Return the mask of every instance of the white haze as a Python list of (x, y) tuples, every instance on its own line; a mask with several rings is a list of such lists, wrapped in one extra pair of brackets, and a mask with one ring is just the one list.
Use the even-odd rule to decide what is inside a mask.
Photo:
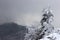
[(8, 22), (15, 22), (19, 24), (20, 26), (20, 24), (23, 25), (30, 25), (35, 23), (33, 22), (39, 22), (40, 21), (42, 17), (41, 17), (43, 13), (41, 12), (43, 8), (49, 7), (47, 6), (49, 5), (53, 11), (54, 16), (54, 20), (56, 20), (52, 23), (54, 23), (54, 26), (59, 27), (60, 25), (59, 26), (60, 22), (60, 17), (59, 19), (60, 13), (60, 8), (59, 10), (60, 6), (60, 0), (0, 0), (0, 24)]

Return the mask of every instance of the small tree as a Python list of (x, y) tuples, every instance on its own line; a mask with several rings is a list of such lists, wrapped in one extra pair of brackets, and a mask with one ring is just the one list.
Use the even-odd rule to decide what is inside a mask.
[[(40, 23), (41, 23), (41, 27), (42, 26), (37, 34), (39, 36), (35, 39), (37, 40), (40, 39), (44, 37), (44, 35), (47, 35), (52, 32), (54, 28), (51, 24), (51, 20), (50, 19), (54, 18), (53, 17), (53, 15), (49, 9), (46, 11), (44, 11), (43, 17)], [(51, 18), (51, 17), (52, 17), (53, 18)]]
[[(43, 38), (45, 35), (47, 35), (52, 32), (52, 31), (55, 28), (51, 25), (51, 22), (50, 19), (51, 19), (51, 17), (53, 17), (53, 15), (50, 10), (44, 11), (43, 17), (42, 20), (40, 22), (41, 25), (39, 26), (40, 28), (36, 30), (36, 29), (33, 30), (33, 28), (30, 28), (30, 32), (28, 32), (25, 37), (25, 40), (37, 40)], [(36, 27), (38, 27), (37, 25)], [(32, 27), (33, 27), (34, 25)], [(41, 27), (40, 26), (41, 26)], [(32, 31), (31, 31), (32, 30)]]

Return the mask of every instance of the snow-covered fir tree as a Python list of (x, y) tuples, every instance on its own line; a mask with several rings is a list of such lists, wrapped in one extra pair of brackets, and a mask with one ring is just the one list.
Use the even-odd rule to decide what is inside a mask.
[[(42, 20), (40, 21), (40, 25), (38, 26), (39, 25), (35, 26), (31, 26), (28, 30), (28, 34), (27, 32), (24, 40), (38, 40), (43, 38), (48, 35), (52, 33), (54, 29), (53, 25), (51, 23), (53, 19), (54, 16), (53, 15), (50, 9), (46, 9), (42, 12), (44, 12)], [(34, 28), (33, 29), (33, 27), (34, 27)], [(38, 28), (37, 29), (37, 27), (38, 27)]]
[[(41, 21), (42, 24), (40, 25), (45, 26), (48, 30), (44, 32), (45, 35), (43, 35), (43, 37), (40, 39), (39, 40), (60, 40), (60, 28), (56, 28), (52, 26), (52, 24), (51, 24), (52, 21), (51, 20), (53, 20), (53, 15), (51, 14), (50, 18), (48, 20), (49, 22), (47, 22), (48, 25), (49, 26), (45, 25), (46, 23), (42, 23), (42, 22), (45, 22), (45, 21), (43, 21), (43, 19)], [(50, 15), (51, 11), (49, 10), (48, 12), (45, 11), (45, 13), (49, 13)], [(43, 24), (45, 24), (43, 25)], [(50, 11), (50, 12), (49, 11)], [(44, 14), (45, 15), (45, 14)], [(42, 29), (43, 29), (43, 28)], [(45, 28), (44, 28), (45, 29)], [(43, 33), (43, 32), (42, 32)], [(41, 33), (40, 34), (41, 34)]]

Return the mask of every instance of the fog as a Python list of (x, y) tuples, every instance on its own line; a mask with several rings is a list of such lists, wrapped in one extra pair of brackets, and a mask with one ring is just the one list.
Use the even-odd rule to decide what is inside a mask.
[(0, 0), (0, 24), (2, 24), (8, 22), (15, 22), (19, 24), (20, 25), (30, 25), (35, 23), (36, 22), (40, 22), (40, 21), (42, 17), (42, 13), (43, 15), (42, 10), (43, 8), (47, 8), (48, 6), (49, 5), (53, 11), (54, 16), (54, 20), (56, 20), (52, 23), (54, 23), (54, 26), (59, 27), (60, 26), (59, 23), (60, 25), (60, 20), (59, 15), (60, 17), (59, 13), (60, 15), (60, 8), (59, 10), (60, 6), (59, 3), (60, 5), (60, 0)]

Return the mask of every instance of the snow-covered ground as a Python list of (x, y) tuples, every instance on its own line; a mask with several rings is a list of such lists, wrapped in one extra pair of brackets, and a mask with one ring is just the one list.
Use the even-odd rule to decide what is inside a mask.
[(38, 40), (60, 40), (60, 30), (56, 29), (58, 30), (54, 30), (55, 32), (50, 34), (50, 35), (44, 37), (44, 38)]
[[(53, 31), (51, 31), (51, 33), (49, 35), (46, 35), (47, 33), (46, 32), (48, 32), (48, 31), (46, 31), (44, 33), (46, 33), (45, 35), (44, 38), (38, 40), (60, 40), (60, 28), (54, 28)], [(38, 27), (36, 25), (32, 27), (29, 28), (29, 30), (26, 36), (26, 38), (27, 40), (32, 40), (32, 37), (34, 40), (33, 36), (36, 37), (36, 34), (35, 34), (38, 30), (37, 29), (40, 29), (39, 27), (41, 26), (38, 26)], [(50, 30), (49, 26), (52, 27), (52, 25), (46, 25), (46, 28), (48, 28)], [(48, 27), (47, 27), (48, 26)], [(36, 30), (37, 30), (37, 31)]]

